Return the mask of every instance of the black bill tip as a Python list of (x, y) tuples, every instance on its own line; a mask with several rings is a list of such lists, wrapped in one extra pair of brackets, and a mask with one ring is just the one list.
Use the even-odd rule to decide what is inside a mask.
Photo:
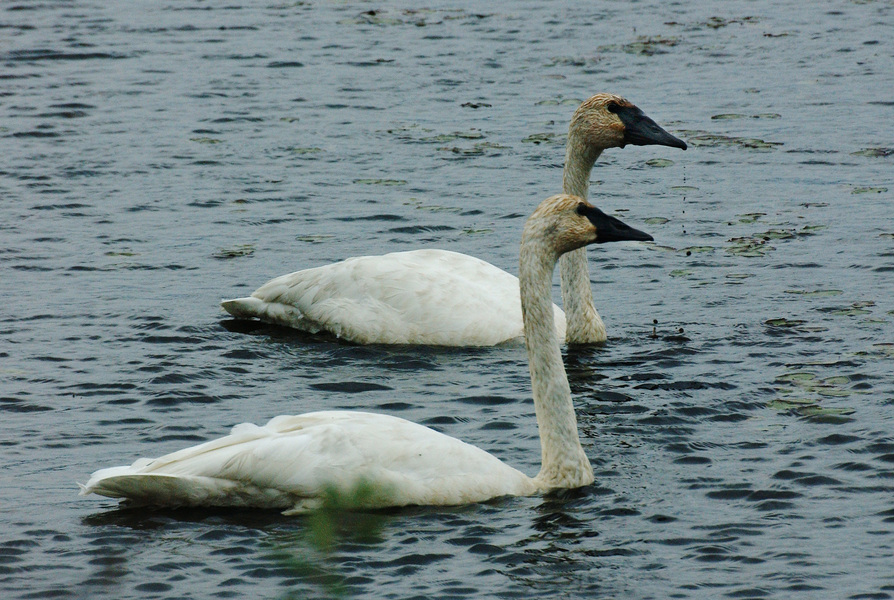
[(636, 106), (615, 106), (612, 111), (620, 118), (625, 128), (624, 143), (634, 145), (660, 145), (678, 148), (686, 150), (688, 145), (682, 140), (669, 133), (661, 127)]
[(585, 204), (581, 204), (578, 209), (579, 213), (587, 217), (597, 230), (597, 237), (594, 243), (602, 243), (622, 241), (654, 241), (653, 237), (649, 234), (632, 227), (617, 218), (606, 214), (598, 208)]

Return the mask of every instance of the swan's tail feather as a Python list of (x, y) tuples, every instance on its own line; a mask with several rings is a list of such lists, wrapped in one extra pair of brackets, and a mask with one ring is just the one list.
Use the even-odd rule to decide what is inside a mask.
[(280, 490), (259, 488), (239, 482), (199, 476), (187, 476), (152, 473), (153, 474), (122, 474), (91, 478), (87, 485), (79, 484), (81, 497), (92, 493), (108, 497), (126, 499), (133, 504), (172, 507), (193, 506), (248, 507), (286, 509), (295, 505), (295, 498)]
[(301, 311), (291, 305), (282, 303), (271, 303), (255, 297), (245, 297), (221, 301), (222, 308), (231, 315), (240, 319), (257, 319), (272, 324), (285, 326), (316, 333), (320, 328), (307, 320)]

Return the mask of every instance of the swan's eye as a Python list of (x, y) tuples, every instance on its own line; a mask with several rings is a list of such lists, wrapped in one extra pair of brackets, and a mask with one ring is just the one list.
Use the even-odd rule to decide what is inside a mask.
[(585, 204), (582, 203), (577, 205), (576, 211), (578, 215), (585, 215), (587, 211), (587, 208)]
[(613, 113), (617, 113), (620, 108), (619, 104), (617, 102), (611, 101), (606, 106), (606, 107), (608, 111)]

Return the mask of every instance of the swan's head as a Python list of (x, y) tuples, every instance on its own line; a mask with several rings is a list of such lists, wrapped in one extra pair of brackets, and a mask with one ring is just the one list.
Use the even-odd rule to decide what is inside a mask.
[(613, 94), (601, 93), (593, 96), (582, 103), (573, 115), (570, 130), (570, 137), (577, 139), (581, 143), (600, 151), (612, 147), (624, 147), (628, 144), (635, 145), (663, 145), (686, 150), (687, 146), (684, 141), (672, 135), (659, 126), (640, 109), (624, 98)]
[(605, 213), (581, 198), (573, 195), (561, 194), (545, 199), (529, 218), (524, 231), (523, 239), (541, 238), (559, 254), (565, 253), (590, 244), (623, 241), (653, 241), (652, 236), (630, 226), (618, 219)]

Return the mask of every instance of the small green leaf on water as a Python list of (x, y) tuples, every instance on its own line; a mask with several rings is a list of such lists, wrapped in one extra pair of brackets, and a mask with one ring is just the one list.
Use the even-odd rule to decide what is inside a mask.
[(314, 154), (323, 152), (322, 148), (314, 147), (292, 147), (288, 149), (291, 153), (301, 155)]
[(746, 115), (737, 113), (725, 113), (723, 114), (718, 114), (711, 117), (712, 120), (726, 120), (739, 119), (746, 118)]
[(575, 98), (563, 98), (561, 99), (549, 99), (540, 101), (536, 103), (536, 105), (549, 106), (558, 106), (560, 105), (577, 106), (583, 101)]
[(844, 291), (835, 289), (820, 289), (816, 290), (785, 290), (785, 293), (790, 294), (798, 294), (807, 297), (828, 297), (840, 295)]
[(221, 249), (213, 255), (214, 258), (223, 259), (229, 259), (251, 255), (254, 251), (254, 246), (251, 244), (241, 244), (225, 249)]
[(879, 193), (887, 192), (887, 188), (883, 187), (853, 187), (851, 193), (854, 194)]
[(116, 257), (129, 257), (138, 256), (138, 254), (134, 252), (126, 251), (108, 251), (104, 254), (107, 256)]
[(728, 240), (731, 245), (725, 249), (727, 253), (735, 256), (748, 257), (761, 257), (772, 251), (776, 249), (772, 246), (766, 244), (764, 240), (760, 239), (741, 237)]
[(771, 229), (757, 235), (755, 236), (764, 239), (791, 239), (795, 237), (795, 235), (792, 231), (788, 230), (775, 229)]
[(531, 143), (538, 145), (542, 143), (546, 143), (556, 145), (560, 144), (564, 145), (566, 141), (566, 134), (546, 133), (536, 133), (528, 136), (522, 139), (522, 143)]
[(660, 158), (653, 159), (647, 160), (645, 164), (652, 167), (666, 167), (671, 166), (676, 163), (672, 160)]
[(645, 219), (644, 223), (651, 225), (658, 225), (668, 223), (669, 219), (662, 217), (652, 217)]
[(793, 372), (784, 374), (776, 377), (776, 381), (790, 382), (792, 383), (801, 384), (805, 382), (816, 380), (816, 375), (813, 373), (805, 371)]
[(740, 280), (748, 279), (749, 278), (754, 277), (754, 274), (740, 273), (730, 273), (726, 275), (726, 278)]
[(493, 233), (494, 230), (489, 228), (482, 228), (478, 229), (474, 228), (467, 228), (462, 231), (468, 235), (477, 235)]
[(874, 158), (881, 157), (885, 157), (894, 155), (894, 148), (875, 147), (877, 148), (868, 148), (864, 149), (851, 153), (852, 155), (857, 156), (873, 157)]
[(772, 318), (774, 319), (769, 319), (764, 322), (767, 326), (786, 328), (797, 327), (806, 323), (806, 321), (804, 320), (781, 318)]
[(823, 230), (829, 227), (826, 225), (805, 225), (798, 231), (799, 235), (809, 235), (814, 232)]
[(285, 122), (298, 122), (300, 119), (297, 117), (282, 117), (281, 116), (280, 121)]
[(679, 251), (689, 254), (690, 253), (711, 253), (716, 249), (712, 246), (690, 246), (692, 247), (683, 248)]
[(871, 314), (871, 311), (862, 308), (852, 307), (851, 308), (841, 309), (831, 311), (831, 314), (839, 316), (856, 316), (868, 314)]
[(223, 140), (214, 138), (206, 137), (199, 137), (195, 138), (190, 138), (190, 141), (198, 143), (207, 144), (218, 144), (223, 142)]
[(759, 119), (777, 119), (781, 118), (781, 115), (777, 113), (761, 113), (752, 116), (752, 118)]
[(693, 273), (691, 270), (683, 269), (677, 269), (670, 272), (669, 275), (672, 277), (682, 277), (690, 275)]
[(766, 213), (747, 213), (743, 214), (737, 215), (739, 223), (752, 223), (757, 221), (761, 217), (766, 215)]
[(357, 183), (367, 185), (397, 186), (407, 185), (407, 181), (403, 180), (385, 179), (355, 179), (353, 183)]
[(296, 239), (299, 241), (311, 243), (320, 243), (328, 240), (335, 237), (334, 235), (330, 234), (317, 234), (315, 235), (308, 235), (298, 236)]
[(698, 191), (699, 188), (694, 186), (688, 186), (683, 185), (679, 186), (671, 186), (670, 189), (674, 191), (686, 193), (691, 192)]

